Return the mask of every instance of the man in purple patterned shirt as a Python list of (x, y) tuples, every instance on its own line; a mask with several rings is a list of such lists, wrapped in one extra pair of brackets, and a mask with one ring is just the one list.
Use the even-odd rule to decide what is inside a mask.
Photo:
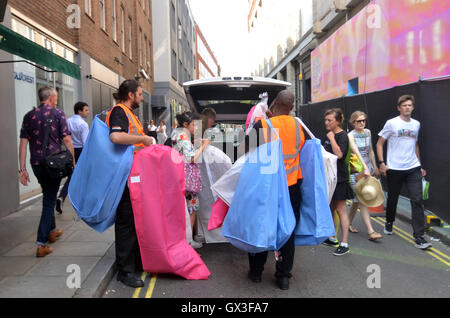
[[(61, 179), (54, 179), (49, 177), (47, 173), (43, 162), (46, 156), (55, 153), (60, 152), (63, 144), (74, 156), (74, 150), (64, 111), (56, 108), (58, 101), (58, 94), (55, 88), (47, 87), (43, 87), (39, 91), (40, 106), (27, 113), (24, 118), (20, 135), (19, 159), (20, 163), (19, 177), (21, 182), (24, 186), (28, 186), (30, 178), (26, 168), (27, 146), (30, 145), (31, 163), (32, 169), (42, 188), (43, 198), (43, 206), (37, 238), (37, 257), (43, 257), (51, 253), (53, 249), (47, 245), (47, 242), (53, 243), (63, 234), (61, 230), (56, 229), (54, 209)], [(45, 127), (48, 119), (53, 119), (50, 131), (48, 146), (44, 153), (44, 147)]]

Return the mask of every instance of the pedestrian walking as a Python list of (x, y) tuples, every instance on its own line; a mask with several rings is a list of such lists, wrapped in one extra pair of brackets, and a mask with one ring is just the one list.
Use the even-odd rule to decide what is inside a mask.
[[(380, 178), (380, 174), (376, 162), (375, 155), (372, 144), (372, 138), (371, 131), (366, 128), (367, 116), (364, 112), (356, 111), (351, 115), (349, 123), (355, 128), (348, 135), (350, 144), (357, 148), (359, 155), (362, 159), (362, 162), (370, 174)], [(374, 230), (371, 223), (368, 207), (358, 200), (357, 196), (354, 197), (349, 216), (349, 231), (353, 233), (358, 233), (358, 230), (352, 226), (352, 222), (359, 207), (361, 216), (366, 227), (367, 228), (369, 240), (374, 241), (382, 238), (382, 235)], [(354, 191), (357, 181), (358, 174), (351, 174), (350, 177), (351, 184)]]
[[(286, 172), (289, 189), (290, 200), (297, 224), (300, 218), (301, 191), (300, 188), (303, 178), (300, 165), (300, 152), (305, 142), (305, 139), (302, 126), (290, 114), (294, 106), (295, 96), (288, 90), (284, 90), (278, 94), (273, 104), (271, 121), (279, 136), (282, 142), (283, 152), (285, 159), (284, 163)], [(279, 257), (276, 263), (276, 284), (282, 290), (289, 290), (289, 279), (292, 277), (291, 272), (293, 268), (295, 252), (295, 232), (279, 251)], [(251, 281), (259, 284), (262, 280), (262, 273), (268, 256), (268, 252), (253, 254), (249, 254), (249, 271), (248, 276)], [(256, 123), (253, 127), (256, 133), (250, 131), (245, 140), (246, 152), (250, 151), (250, 145), (254, 145), (258, 146), (268, 141), (268, 136), (260, 136), (261, 132), (267, 131), (268, 125), (266, 120), (262, 119)], [(256, 136), (256, 142), (250, 140), (251, 136)]]
[[(400, 114), (398, 117), (388, 120), (383, 129), (379, 134), (380, 138), (377, 144), (377, 154), (379, 161), (379, 168), (382, 175), (387, 177), (388, 195), (386, 214), (386, 223), (384, 233), (387, 235), (393, 235), (393, 227), (396, 217), (396, 211), (399, 197), (402, 186), (406, 185), (409, 193), (412, 213), (412, 219), (413, 235), (415, 239), (415, 247), (422, 249), (426, 249), (432, 246), (424, 238), (425, 225), (422, 183), (422, 178), (426, 176), (426, 172), (422, 167), (418, 139), (421, 126), (419, 122), (411, 117), (415, 107), (415, 98), (411, 95), (404, 95), (399, 98), (397, 108)], [(384, 151), (383, 147), (386, 141), (388, 142), (387, 153), (387, 165), (384, 159)]]
[(349, 251), (348, 239), (349, 221), (346, 205), (346, 200), (353, 199), (354, 195), (350, 186), (348, 165), (345, 159), (350, 147), (349, 139), (347, 134), (341, 127), (344, 121), (343, 110), (336, 108), (325, 111), (325, 125), (328, 132), (324, 147), (329, 152), (334, 154), (338, 157), (337, 166), (337, 185), (331, 201), (330, 207), (333, 214), (333, 218), (336, 224), (337, 221), (335, 217), (334, 211), (338, 212), (342, 234), (342, 239), (340, 245), (336, 238), (332, 237), (326, 240), (323, 244), (336, 247), (335, 256), (341, 256), (347, 254)]
[(148, 134), (149, 136), (154, 138), (157, 142), (157, 132), (156, 132), (158, 128), (155, 124), (155, 121), (153, 120), (151, 120), (150, 123), (147, 128), (148, 128)]
[[(196, 219), (196, 213), (200, 210), (199, 194), (202, 189), (202, 184), (199, 166), (197, 162), (205, 148), (210, 144), (210, 141), (206, 139), (202, 139), (201, 146), (199, 149), (195, 150), (192, 140), (193, 136), (195, 136), (195, 121), (201, 120), (201, 116), (197, 114), (188, 112), (177, 115), (177, 121), (179, 126), (175, 134), (174, 145), (174, 149), (178, 151), (182, 156), (185, 164), (186, 198), (187, 206), (190, 219), (192, 233), (194, 237), (194, 227)], [(190, 244), (195, 248), (201, 248), (202, 244), (194, 241)]]
[[(26, 114), (23, 120), (20, 136), (19, 157), (20, 168), (19, 173), (19, 178), (22, 185), (27, 186), (30, 181), (30, 177), (26, 167), (27, 148), (29, 144), (31, 158), (30, 161), (33, 172), (37, 179), (42, 189), (42, 210), (37, 237), (37, 246), (36, 257), (44, 257), (54, 250), (46, 243), (54, 243), (63, 233), (60, 229), (56, 229), (55, 214), (55, 206), (61, 179), (50, 176), (46, 168), (45, 161), (45, 157), (51, 154), (60, 152), (63, 144), (71, 153), (74, 157), (74, 150), (64, 111), (56, 108), (58, 103), (58, 94), (55, 88), (47, 87), (42, 87), (38, 93), (40, 102), (39, 106)], [(48, 144), (45, 150), (45, 137), (48, 133), (49, 130)], [(46, 129), (47, 124), (51, 126)]]
[(161, 119), (160, 124), (156, 131), (157, 132), (157, 136), (158, 144), (163, 145), (164, 145), (168, 137), (167, 135), (167, 131), (165, 123), (165, 121)]
[[(110, 128), (110, 139), (113, 143), (121, 145), (134, 145), (136, 152), (152, 144), (152, 138), (146, 135), (142, 126), (139, 120), (133, 111), (139, 108), (139, 106), (143, 99), (143, 91), (141, 85), (136, 80), (127, 80), (120, 85), (118, 92), (114, 94), (114, 99), (119, 102), (109, 112), (106, 119), (106, 123)], [(117, 280), (133, 288), (143, 287), (144, 283), (140, 278), (136, 277), (135, 272), (142, 267), (139, 245), (135, 229), (134, 218), (128, 185), (126, 185), (120, 202), (116, 211), (115, 234), (116, 254), (116, 263), (118, 270)]]
[[(90, 113), (88, 104), (83, 102), (79, 102), (74, 105), (74, 113), (75, 115), (67, 120), (67, 124), (72, 138), (74, 149), (75, 158), (75, 162), (77, 162), (80, 156), (89, 133), (89, 126), (85, 120), (87, 119)], [(56, 202), (56, 211), (61, 214), (63, 213), (63, 205), (68, 193), (69, 183), (70, 185), (71, 176), (69, 176), (59, 194), (58, 198)]]

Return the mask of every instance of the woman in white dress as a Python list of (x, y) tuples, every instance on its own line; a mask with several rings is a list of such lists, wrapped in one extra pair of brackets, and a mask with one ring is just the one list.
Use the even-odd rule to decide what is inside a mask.
[(158, 144), (163, 145), (164, 145), (168, 137), (166, 131), (166, 126), (164, 120), (161, 120), (160, 124), (156, 131), (157, 133), (158, 140)]

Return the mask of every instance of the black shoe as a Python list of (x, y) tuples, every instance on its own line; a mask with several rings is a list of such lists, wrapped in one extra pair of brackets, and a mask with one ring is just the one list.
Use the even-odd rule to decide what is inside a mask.
[(63, 212), (62, 207), (64, 201), (60, 198), (58, 198), (56, 202), (56, 211), (60, 214), (64, 213)]
[(384, 234), (388, 235), (392, 235), (393, 233), (393, 223), (389, 222), (386, 222), (384, 232)]
[(432, 244), (427, 242), (423, 237), (420, 237), (415, 240), (415, 246), (416, 248), (424, 250), (428, 248), (432, 247)]
[(337, 247), (339, 244), (340, 243), (336, 240), (337, 241), (333, 241), (329, 239), (328, 239), (322, 243), (324, 245), (333, 247)]
[(340, 245), (336, 250), (334, 253), (335, 256), (342, 256), (346, 254), (350, 251), (348, 247), (345, 247)]
[(284, 276), (282, 277), (277, 277), (276, 279), (276, 283), (278, 287), (282, 290), (289, 290), (289, 278)]
[(141, 279), (137, 278), (134, 274), (130, 273), (118, 273), (117, 278), (117, 280), (130, 287), (135, 288), (140, 288), (144, 287), (144, 283)]
[(262, 274), (255, 274), (250, 271), (249, 270), (248, 277), (252, 282), (257, 283), (261, 283), (262, 281)]

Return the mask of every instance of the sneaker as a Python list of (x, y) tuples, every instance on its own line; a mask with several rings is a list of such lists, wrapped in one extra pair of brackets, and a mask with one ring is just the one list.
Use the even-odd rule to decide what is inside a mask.
[(203, 244), (195, 241), (193, 241), (189, 244), (195, 249), (199, 249), (203, 247)]
[(388, 235), (392, 235), (393, 233), (393, 223), (389, 222), (388, 221), (385, 225), (384, 234)]
[(60, 214), (64, 213), (63, 212), (62, 208), (63, 204), (63, 200), (60, 198), (58, 198), (56, 202), (56, 211)]
[(340, 245), (336, 250), (334, 253), (335, 256), (342, 256), (346, 254), (350, 251), (348, 247), (343, 247), (345, 246)]
[(328, 239), (322, 243), (324, 245), (334, 247), (336, 247), (340, 244), (339, 243), (337, 240), (335, 241), (330, 240), (332, 239)]
[(424, 250), (428, 248), (432, 247), (432, 244), (427, 242), (423, 237), (421, 237), (415, 240), (415, 245), (414, 245), (416, 248)]

